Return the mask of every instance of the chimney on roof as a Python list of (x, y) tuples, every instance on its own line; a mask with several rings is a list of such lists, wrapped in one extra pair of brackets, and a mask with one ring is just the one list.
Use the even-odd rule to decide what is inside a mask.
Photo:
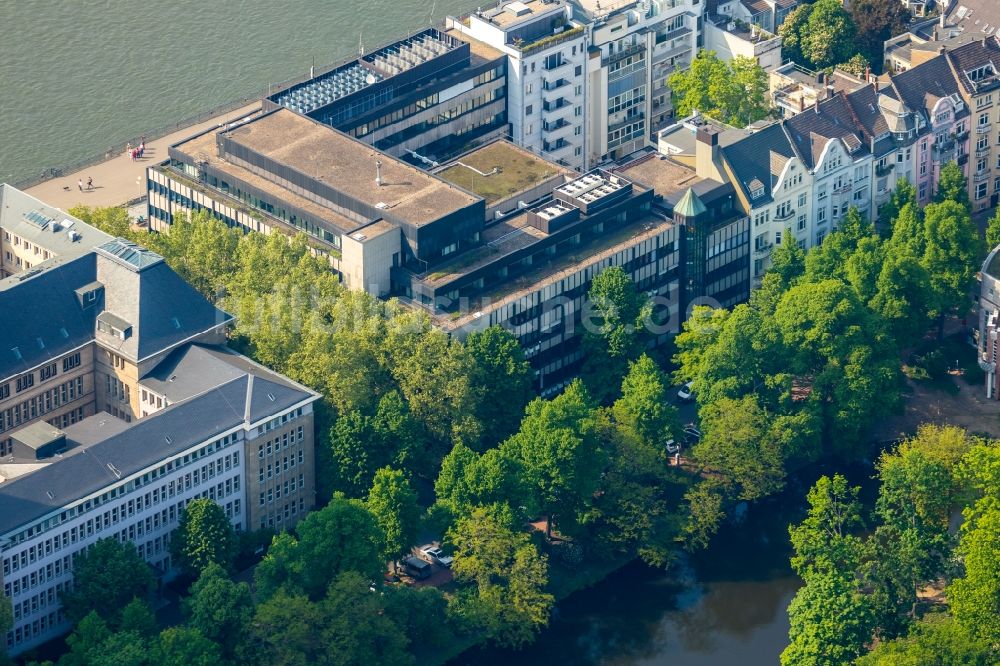
[(866, 66), (865, 75), (865, 80), (866, 82), (870, 80), (871, 78), (871, 68), (870, 66)]
[(727, 182), (722, 175), (720, 164), (721, 160), (719, 154), (719, 130), (707, 123), (696, 130), (695, 162), (696, 173), (699, 177), (712, 179), (722, 182)]
[(819, 96), (817, 96), (814, 101), (814, 110), (817, 115), (819, 112)]
[(835, 94), (835, 85), (831, 83), (826, 86), (826, 99), (832, 99)]
[(874, 91), (877, 95), (879, 92), (880, 82), (877, 76), (873, 78), (873, 83)]
[(382, 164), (380, 160), (376, 160), (375, 164), (376, 168), (376, 177), (375, 182), (378, 187), (381, 187), (383, 183), (381, 175), (381, 168)]
[(937, 51), (939, 55), (945, 53), (946, 51), (946, 45), (943, 44), (939, 46)]
[(942, 10), (939, 19), (939, 25), (942, 29), (946, 27), (946, 12), (944, 6), (940, 9)]

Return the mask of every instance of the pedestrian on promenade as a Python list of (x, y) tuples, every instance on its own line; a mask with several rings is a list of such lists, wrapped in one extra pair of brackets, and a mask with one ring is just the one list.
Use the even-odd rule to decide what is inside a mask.
[(87, 187), (88, 191), (94, 190), (93, 189), (93, 181), (92, 177), (88, 177), (87, 182)]
[(78, 180), (78, 188), (81, 193), (83, 190), (83, 183), (82, 178)]
[(130, 142), (127, 143), (125, 154), (126, 153), (131, 159), (132, 153), (132, 146)]

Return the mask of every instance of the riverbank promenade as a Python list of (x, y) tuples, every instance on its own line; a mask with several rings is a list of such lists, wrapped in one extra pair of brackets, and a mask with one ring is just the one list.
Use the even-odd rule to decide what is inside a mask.
[[(132, 161), (125, 152), (108, 160), (66, 175), (60, 176), (41, 183), (28, 189), (29, 194), (50, 205), (65, 211), (77, 205), (98, 206), (102, 207), (123, 205), (145, 196), (145, 169), (150, 165), (164, 161), (167, 157), (169, 146), (195, 134), (245, 117), (260, 109), (260, 102), (256, 101), (248, 105), (146, 142), (143, 158)], [(88, 178), (93, 180), (93, 190), (87, 190)], [(82, 180), (83, 192), (78, 186)]]

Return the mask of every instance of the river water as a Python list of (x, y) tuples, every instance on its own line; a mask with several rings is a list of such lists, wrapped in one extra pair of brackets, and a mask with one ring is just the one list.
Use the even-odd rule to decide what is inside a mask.
[(370, 48), (429, 24), (431, 18), (466, 13), (477, 8), (476, 0), (189, 0), (154, 2), (147, 0), (2, 0), (0, 24), (0, 183), (34, 176), (44, 170), (104, 152), (113, 145), (259, 91), (274, 83), (306, 75), (311, 64), (322, 66), (356, 52), (360, 41)]
[(564, 664), (588, 666), (773, 666), (788, 642), (787, 606), (801, 583), (789, 568), (788, 523), (802, 519), (796, 507), (802, 506), (801, 490), (754, 505), (741, 524), (725, 526), (708, 551), (696, 554), (667, 572), (651, 569), (636, 561), (593, 587), (577, 593), (558, 604), (551, 623), (535, 643), (519, 651), (484, 648), (464, 654), (448, 666), (560, 666)]

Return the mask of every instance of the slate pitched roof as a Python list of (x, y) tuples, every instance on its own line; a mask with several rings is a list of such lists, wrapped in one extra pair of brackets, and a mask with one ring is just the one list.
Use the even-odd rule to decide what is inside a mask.
[(841, 139), (849, 149), (853, 147), (855, 151), (864, 152), (868, 145), (859, 135), (862, 128), (852, 107), (843, 93), (838, 93), (832, 98), (821, 102), (816, 109), (802, 112), (784, 121), (783, 125), (788, 132), (795, 150), (809, 169), (813, 169), (819, 160), (823, 151), (830, 140)]
[(0, 484), (0, 534), (6, 533), (75, 501), (94, 493), (123, 478), (154, 465), (195, 445), (213, 438), (248, 421), (252, 423), (289, 408), (316, 394), (247, 374), (220, 385), (194, 398), (180, 402), (137, 422), (129, 428), (95, 443), (86, 443), (93, 440), (91, 420), (108, 417), (100, 414), (81, 422), (81, 438), (75, 438), (74, 425), (65, 430), (68, 442), (79, 444), (62, 458), (37, 470)]
[[(122, 271), (102, 279), (102, 263), (110, 260), (98, 252), (92, 251), (73, 259), (55, 258), (37, 268), (6, 278), (0, 286), (0, 380), (29, 370), (94, 340), (137, 362), (201, 333), (231, 322), (232, 316), (215, 307), (162, 261), (145, 264), (137, 272)], [(132, 335), (125, 340), (97, 330), (96, 319), (100, 315), (105, 319), (132, 326)], [(98, 300), (86, 306), (77, 293), (98, 287)]]
[[(940, 55), (915, 67), (892, 76), (890, 82), (891, 88), (902, 101), (912, 110), (920, 109), (930, 114), (938, 99), (961, 94), (960, 85), (949, 65), (946, 55)], [(968, 115), (968, 109), (964, 107), (957, 117), (961, 118)]]
[[(969, 93), (974, 93), (982, 87), (981, 83), (972, 80), (965, 74), (992, 62), (995, 72), (1000, 73), (1000, 37), (994, 36), (984, 39), (973, 41), (946, 52), (946, 56), (953, 67), (962, 86)], [(994, 86), (1000, 82), (995, 74), (989, 85)]]
[[(720, 147), (720, 152), (734, 174), (737, 186), (743, 190), (746, 197), (755, 205), (771, 200), (773, 187), (780, 173), (773, 174), (772, 164), (781, 159), (788, 160), (796, 155), (781, 123), (775, 123), (759, 131), (752, 133), (733, 142)], [(751, 184), (755, 179), (763, 185), (764, 195), (751, 200)]]
[(8, 278), (10, 286), (0, 291), (0, 379), (21, 373), (65, 354), (93, 340), (96, 317), (102, 308), (103, 299), (83, 308), (74, 290), (94, 281), (96, 270), (96, 258), (93, 252), (35, 274), (31, 271)]

